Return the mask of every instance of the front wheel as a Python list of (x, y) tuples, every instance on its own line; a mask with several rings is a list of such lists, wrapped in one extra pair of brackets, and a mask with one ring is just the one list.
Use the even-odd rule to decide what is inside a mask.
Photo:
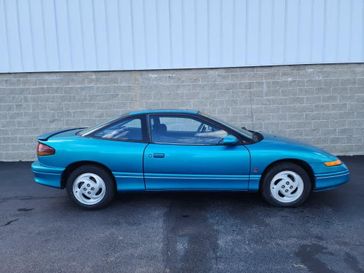
[(84, 208), (91, 209), (96, 209), (101, 208), (106, 206), (113, 200), (115, 193), (115, 188), (113, 180), (109, 173), (103, 169), (99, 167), (89, 165), (91, 166), (82, 166), (73, 171), (69, 176), (67, 180), (67, 191), (72, 201), (73, 201), (78, 205)]
[(295, 207), (300, 205), (305, 202), (311, 192), (312, 186), (309, 175), (307, 173), (303, 168), (295, 164), (291, 163), (282, 163), (271, 168), (267, 173), (263, 179), (262, 188), (261, 188), (264, 199), (271, 204), (276, 206), (291, 207)]

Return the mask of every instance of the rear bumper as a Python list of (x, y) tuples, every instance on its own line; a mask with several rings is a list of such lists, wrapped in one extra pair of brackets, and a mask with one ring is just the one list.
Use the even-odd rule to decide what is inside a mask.
[(345, 170), (336, 172), (335, 172), (320, 174), (316, 174), (315, 176), (316, 180), (315, 191), (327, 190), (328, 189), (334, 188), (340, 185), (344, 184), (348, 182), (350, 178), (350, 173), (348, 169)]
[(52, 167), (41, 164), (39, 161), (36, 161), (32, 163), (32, 170), (34, 174), (34, 178), (35, 182), (44, 185), (52, 187), (61, 188), (61, 177), (64, 170), (64, 168)]

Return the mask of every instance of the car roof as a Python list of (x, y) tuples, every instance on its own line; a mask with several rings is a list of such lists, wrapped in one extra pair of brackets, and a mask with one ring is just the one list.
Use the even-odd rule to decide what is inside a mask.
[(149, 114), (154, 114), (158, 113), (169, 114), (167, 113), (176, 114), (198, 114), (199, 112), (198, 110), (184, 109), (150, 109), (148, 110), (144, 110), (134, 111), (127, 113), (130, 115)]

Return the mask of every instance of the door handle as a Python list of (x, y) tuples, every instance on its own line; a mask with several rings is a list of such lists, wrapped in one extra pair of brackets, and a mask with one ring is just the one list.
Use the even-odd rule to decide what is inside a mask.
[(165, 156), (165, 154), (163, 153), (154, 153), (153, 156), (155, 158), (164, 158)]

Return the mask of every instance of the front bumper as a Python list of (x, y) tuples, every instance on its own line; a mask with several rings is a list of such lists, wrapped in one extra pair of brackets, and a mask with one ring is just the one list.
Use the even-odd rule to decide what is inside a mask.
[(36, 161), (32, 163), (32, 170), (34, 174), (34, 178), (35, 182), (44, 185), (52, 187), (61, 188), (61, 177), (64, 170), (64, 168), (54, 167), (47, 166), (42, 164), (38, 161)]
[(345, 169), (340, 171), (326, 173), (316, 174), (315, 177), (316, 181), (314, 190), (317, 191), (325, 190), (337, 187), (338, 186), (348, 182), (350, 178), (350, 174), (349, 170), (348, 170), (345, 165)]

